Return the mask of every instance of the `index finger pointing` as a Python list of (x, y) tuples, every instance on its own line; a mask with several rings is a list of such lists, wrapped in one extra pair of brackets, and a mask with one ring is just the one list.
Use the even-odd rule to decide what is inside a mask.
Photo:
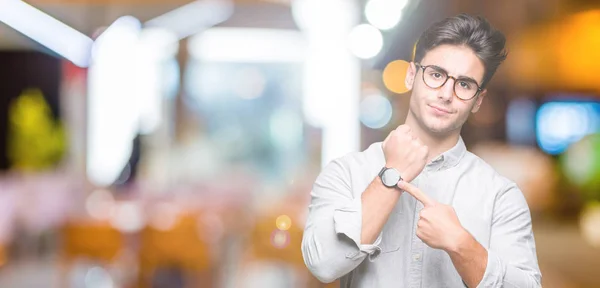
[(407, 192), (414, 197), (424, 205), (425, 207), (432, 206), (436, 203), (436, 201), (432, 199), (418, 188), (408, 182), (402, 180), (397, 184), (399, 188)]

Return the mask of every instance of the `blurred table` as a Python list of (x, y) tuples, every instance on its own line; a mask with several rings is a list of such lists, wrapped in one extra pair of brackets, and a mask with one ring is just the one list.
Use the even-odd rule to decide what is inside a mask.
[(572, 221), (558, 221), (545, 218), (534, 218), (533, 223), (534, 233), (536, 241), (538, 258), (542, 275), (543, 283), (543, 287), (548, 288), (576, 288), (585, 288), (600, 287), (600, 249), (593, 248), (583, 240), (576, 222)]

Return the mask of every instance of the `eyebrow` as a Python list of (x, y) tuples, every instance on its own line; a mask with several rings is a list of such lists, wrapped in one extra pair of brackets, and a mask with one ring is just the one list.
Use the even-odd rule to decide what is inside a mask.
[[(468, 76), (460, 75), (458, 77), (454, 77), (457, 79), (464, 80), (469, 80), (474, 82), (475, 83), (479, 86), (480, 85), (478, 81), (477, 81), (473, 78)], [(445, 73), (446, 75), (450, 75), (449, 74), (446, 69), (443, 68), (436, 65), (426, 65), (424, 66), (429, 66), (435, 68), (435, 69)]]

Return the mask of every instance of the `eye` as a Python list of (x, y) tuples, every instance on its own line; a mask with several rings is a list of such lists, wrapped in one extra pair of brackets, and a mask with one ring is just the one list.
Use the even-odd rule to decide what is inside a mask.
[(460, 81), (459, 84), (461, 88), (469, 90), (472, 86), (471, 83), (464, 81)]
[(441, 73), (437, 72), (432, 72), (430, 75), (437, 79), (439, 79), (443, 77), (443, 75)]

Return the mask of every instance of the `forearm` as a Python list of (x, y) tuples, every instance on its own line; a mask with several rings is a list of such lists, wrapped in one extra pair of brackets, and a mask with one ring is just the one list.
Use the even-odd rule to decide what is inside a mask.
[(486, 270), (488, 259), (488, 252), (473, 236), (466, 231), (464, 232), (457, 244), (449, 249), (447, 251), (452, 261), (454, 266), (466, 285), (469, 287), (477, 287), (483, 278)]
[[(377, 253), (377, 239), (391, 212), (394, 208), (400, 196), (400, 189), (388, 188), (383, 185), (379, 176), (375, 178), (362, 194), (361, 198), (347, 204), (347, 206), (336, 208), (333, 212), (333, 226), (326, 225), (328, 216), (320, 220), (310, 218), (303, 236), (302, 250), (305, 261), (310, 271), (321, 281), (328, 283), (348, 273), (361, 263), (367, 256), (376, 257)], [(338, 237), (339, 233), (348, 237)]]
[[(341, 182), (339, 176), (322, 173), (318, 178), (313, 188), (311, 203), (303, 237), (302, 250), (305, 262), (310, 271), (321, 281), (328, 283), (348, 273), (356, 267), (367, 257), (376, 258), (380, 251), (376, 241), (374, 246), (361, 242), (362, 219), (362, 199), (358, 197), (352, 197), (350, 185), (345, 182)], [(341, 167), (332, 164), (328, 169)]]
[[(346, 224), (335, 223), (333, 228), (327, 225), (318, 225), (306, 230), (303, 236), (302, 247), (302, 251), (305, 263), (314, 276), (318, 278), (321, 282), (328, 283), (332, 282), (356, 268), (363, 260), (371, 254), (376, 255), (376, 247), (373, 245), (358, 245), (350, 238), (353, 233), (351, 227)], [(340, 233), (349, 237), (339, 237)]]
[(363, 193), (361, 197), (362, 205), (362, 218), (361, 241), (362, 244), (372, 244), (378, 237), (400, 197), (402, 191), (397, 188), (389, 188), (383, 185), (379, 176), (374, 179)]

